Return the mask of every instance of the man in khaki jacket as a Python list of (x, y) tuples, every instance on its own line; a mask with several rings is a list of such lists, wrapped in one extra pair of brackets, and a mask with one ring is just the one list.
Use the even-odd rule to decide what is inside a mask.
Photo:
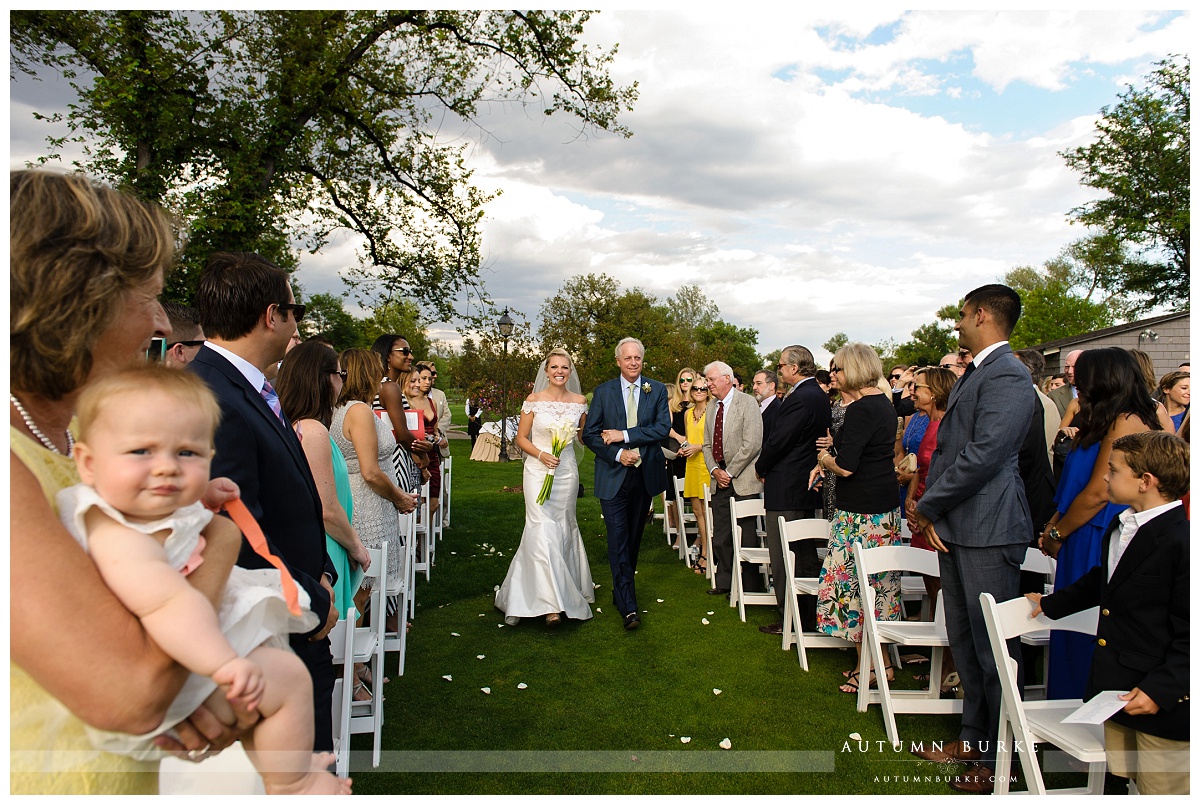
[[(731, 586), (734, 549), (730, 513), (730, 499), (743, 500), (757, 496), (764, 489), (755, 472), (755, 463), (761, 450), (763, 427), (759, 405), (754, 397), (735, 388), (733, 368), (722, 362), (714, 362), (705, 367), (705, 375), (711, 394), (706, 420), (703, 453), (711, 478), (711, 499), (713, 523), (712, 547), (716, 562), (715, 587), (709, 594), (727, 594)], [(758, 542), (754, 518), (745, 518), (739, 521), (741, 545), (757, 547)], [(754, 568), (742, 568), (742, 588), (749, 593), (763, 591), (762, 578)]]

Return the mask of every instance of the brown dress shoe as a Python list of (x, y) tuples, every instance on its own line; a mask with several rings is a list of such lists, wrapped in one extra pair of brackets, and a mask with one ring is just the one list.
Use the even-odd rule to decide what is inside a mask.
[(960, 763), (973, 762), (980, 759), (981, 753), (976, 747), (967, 747), (967, 742), (961, 741), (945, 742), (940, 750), (935, 742), (927, 746), (923, 744), (919, 749), (913, 750), (912, 754), (921, 759), (938, 763)]
[(966, 793), (988, 795), (993, 794), (995, 778), (993, 770), (983, 765), (974, 764), (961, 774), (956, 776), (949, 784), (952, 789)]
[(783, 629), (783, 622), (778, 622), (773, 624), (764, 626), (759, 626), (759, 631), (765, 634), (772, 635), (782, 635)]

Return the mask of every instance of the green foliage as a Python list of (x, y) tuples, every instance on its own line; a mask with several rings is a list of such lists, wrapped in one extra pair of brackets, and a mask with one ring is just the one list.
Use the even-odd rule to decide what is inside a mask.
[(315, 335), (322, 335), (330, 339), (339, 352), (352, 347), (370, 347), (370, 342), (365, 340), (360, 321), (344, 309), (341, 299), (333, 294), (321, 293), (300, 299), (307, 307), (305, 317), (300, 323), (300, 335), (305, 338)]
[(1042, 268), (1020, 267), (1011, 270), (1003, 277), (1002, 282), (1017, 291), (1022, 301), (1022, 313), (1010, 339), (1013, 348), (1018, 349), (1092, 331), (1113, 324), (1113, 313), (1109, 305), (1092, 301), (1075, 290), (1078, 274), (1071, 262), (1061, 257), (1046, 262)]
[(912, 331), (910, 340), (898, 346), (895, 351), (896, 363), (921, 366), (936, 366), (944, 355), (956, 351), (958, 347), (958, 341), (951, 325), (934, 322), (925, 324)]
[(844, 346), (850, 342), (850, 339), (845, 332), (838, 332), (822, 344), (822, 348), (831, 354), (834, 354)]
[(461, 348), (448, 358), (446, 370), (451, 383), (471, 399), (488, 398), (490, 414), (499, 419), (502, 409), (509, 416), (517, 415), (520, 404), (530, 392), (544, 354), (533, 341), (529, 325), (520, 312), (510, 310), (509, 314), (514, 321), (514, 329), (505, 350), (505, 344), (496, 327), (495, 321), (481, 322), (479, 326), (464, 330)]
[(730, 364), (747, 382), (762, 362), (755, 350), (757, 331), (720, 321), (717, 305), (706, 298), (698, 286), (683, 286), (677, 295), (663, 303), (640, 289), (623, 290), (617, 280), (604, 274), (582, 274), (568, 279), (556, 294), (543, 302), (538, 337), (543, 352), (557, 346), (565, 347), (575, 358), (584, 392), (617, 375), (614, 350), (621, 337), (638, 337), (646, 347), (644, 374), (666, 383), (672, 383), (680, 368), (688, 365), (699, 371), (710, 361), (721, 360)]
[(431, 357), (431, 345), (423, 324), (424, 320), (416, 303), (411, 300), (397, 298), (378, 304), (373, 308), (369, 317), (359, 320), (360, 340), (368, 346), (381, 335), (388, 333), (396, 334), (405, 338), (413, 352), (414, 360), (424, 360)]
[(438, 320), (451, 319), (456, 298), (482, 298), (478, 229), (487, 196), (471, 186), (461, 137), (444, 141), (436, 131), (446, 116), (471, 122), (482, 103), (538, 104), (546, 115), (562, 112), (576, 119), (581, 130), (598, 129), (629, 136), (616, 117), (636, 100), (637, 87), (615, 87), (607, 72), (616, 51), (581, 44), (589, 12), (563, 11), (86, 11), (14, 11), (10, 17), (13, 68), (35, 76), (40, 69), (60, 71), (80, 96), (65, 118), (71, 135), (51, 143), (50, 160), (69, 142), (84, 145), (82, 168), (173, 211), (186, 233), (182, 270), (173, 275), (167, 297), (187, 301), (200, 268), (213, 250), (253, 250), (289, 269), (297, 265), (296, 243), (315, 253), (339, 230), (362, 236), (364, 246), (349, 279), (361, 298), (405, 296), (416, 300)]
[(1163, 303), (1183, 310), (1189, 306), (1190, 285), (1190, 58), (1176, 55), (1158, 63), (1158, 69), (1148, 76), (1146, 89), (1127, 88), (1114, 108), (1102, 108), (1095, 143), (1060, 153), (1070, 167), (1080, 173), (1082, 184), (1104, 191), (1105, 196), (1071, 210), (1074, 220), (1102, 231), (1120, 243), (1131, 243), (1143, 248), (1139, 259), (1125, 264), (1122, 289), (1142, 297), (1141, 311)]

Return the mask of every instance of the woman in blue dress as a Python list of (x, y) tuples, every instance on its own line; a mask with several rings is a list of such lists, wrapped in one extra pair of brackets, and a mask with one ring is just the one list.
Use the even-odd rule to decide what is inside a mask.
[[(1126, 351), (1115, 347), (1083, 351), (1076, 362), (1075, 373), (1080, 411), (1067, 431), (1075, 436), (1055, 494), (1056, 512), (1044, 528), (1039, 542), (1044, 552), (1057, 560), (1054, 591), (1067, 587), (1102, 562), (1103, 536), (1115, 517), (1126, 508), (1108, 502), (1106, 477), (1112, 441), (1126, 434), (1161, 429), (1155, 404), (1147, 390), (1136, 360)], [(1052, 630), (1049, 655), (1048, 699), (1081, 699), (1091, 662), (1094, 636)]]

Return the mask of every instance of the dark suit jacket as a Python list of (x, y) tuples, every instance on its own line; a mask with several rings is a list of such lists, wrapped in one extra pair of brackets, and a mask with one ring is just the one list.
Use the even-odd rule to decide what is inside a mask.
[(1006, 343), (987, 356), (983, 363), (955, 384), (937, 434), (937, 446), (932, 457), (925, 492), (916, 508), (932, 521), (941, 541), (968, 547), (992, 547), (1011, 544), (1028, 544), (1033, 526), (1017, 465), (1018, 452), (1032, 420), (1034, 406), (1039, 404), (1026, 368), (1015, 357)]
[[(660, 448), (668, 437), (671, 427), (667, 390), (662, 383), (642, 377), (638, 379), (638, 385), (649, 383), (650, 391), (639, 390), (637, 426), (627, 428), (625, 404), (620, 377), (599, 385), (594, 392), (582, 438), (583, 442), (595, 455), (595, 496), (601, 500), (611, 500), (621, 488), (628, 469), (616, 461), (619, 450), (637, 447), (642, 459), (641, 470), (646, 491), (652, 498), (667, 489), (668, 476), (665, 458)], [(600, 433), (605, 429), (628, 430), (629, 442), (605, 445)]]
[(791, 394), (769, 406), (768, 412), (775, 410), (768, 433), (767, 415), (764, 415), (764, 438), (761, 452), (755, 466), (756, 473), (765, 479), (764, 506), (770, 510), (800, 510), (821, 508), (823, 504), (821, 491), (807, 489), (808, 476), (816, 465), (816, 439), (824, 435), (831, 426), (831, 410), (828, 397), (815, 380), (811, 379), (800, 383)]
[(1040, 403), (1035, 405), (1030, 425), (1018, 455), (1018, 467), (1031, 515), (1031, 544), (1036, 547), (1036, 541), (1041, 528), (1055, 513), (1054, 495), (1056, 486), (1052, 467), (1047, 452), (1044, 423), (1045, 411)]
[[(326, 554), (321, 502), (307, 461), (293, 430), (281, 423), (261, 396), (234, 365), (214, 351), (204, 346), (186, 367), (204, 380), (219, 400), (222, 415), (215, 439), (215, 453), (210, 470), (213, 477), (227, 476), (238, 484), (243, 501), (262, 528), (274, 553), (284, 561), (294, 578), (310, 595), (312, 611), (317, 614), (323, 627), (331, 602), (319, 579), (326, 572), (337, 578)], [(244, 540), (237, 564), (250, 569), (271, 568)]]
[(1071, 585), (1042, 599), (1042, 609), (1052, 620), (1095, 606), (1100, 607), (1096, 645), (1084, 699), (1106, 690), (1128, 691), (1137, 686), (1159, 706), (1159, 713), (1133, 716), (1120, 711), (1111, 720), (1132, 729), (1172, 740), (1189, 741), (1190, 566), (1189, 525), (1182, 507), (1173, 508), (1144, 524), (1133, 536), (1109, 581), (1106, 576), (1110, 542), (1119, 536), (1119, 518), (1112, 521), (1103, 542), (1102, 563)]

